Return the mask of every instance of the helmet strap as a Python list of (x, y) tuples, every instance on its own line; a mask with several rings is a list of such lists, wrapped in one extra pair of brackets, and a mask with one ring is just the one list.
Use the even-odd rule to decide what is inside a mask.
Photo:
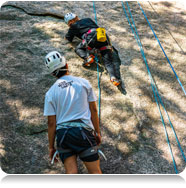
[(66, 64), (66, 69), (62, 68), (64, 69), (59, 69), (55, 70), (52, 74), (53, 76), (58, 77), (56, 76), (60, 73), (58, 72), (64, 72), (68, 71), (68, 66)]

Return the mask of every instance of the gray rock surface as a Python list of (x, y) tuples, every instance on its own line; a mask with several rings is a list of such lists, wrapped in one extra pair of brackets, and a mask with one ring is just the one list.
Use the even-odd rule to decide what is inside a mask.
[[(57, 174), (64, 173), (64, 166), (59, 162), (51, 167), (48, 157), (47, 122), (43, 115), (44, 94), (56, 79), (46, 73), (44, 62), (44, 56), (52, 50), (56, 50), (64, 54), (68, 62), (72, 75), (84, 77), (89, 80), (98, 96), (97, 75), (96, 66), (89, 68), (82, 67), (82, 60), (74, 53), (74, 46), (80, 41), (76, 39), (72, 46), (63, 38), (69, 27), (63, 21), (64, 14), (68, 12), (75, 12), (80, 18), (89, 17), (94, 19), (94, 14), (92, 2), (38, 2), (14, 2), (8, 1), (1, 7), (0, 16), (0, 123), (0, 155), (1, 167), (6, 173), (15, 174)], [(102, 143), (100, 147), (108, 158), (106, 162), (101, 157), (101, 167), (104, 174), (171, 174), (175, 173), (162, 122), (153, 94), (146, 68), (139, 49), (122, 9), (121, 2), (96, 2), (98, 25), (106, 28), (113, 44), (118, 50), (122, 61), (121, 70), (122, 77), (128, 94), (124, 95), (110, 83), (108, 75), (102, 64), (101, 73), (101, 119)], [(142, 14), (136, 2), (129, 2), (151, 72), (155, 80), (184, 152), (186, 155), (186, 98)], [(142, 5), (183, 85), (186, 89), (186, 70), (185, 59), (186, 43), (185, 39), (186, 17), (186, 11), (180, 2), (143, 2)], [(170, 141), (179, 173), (185, 169), (185, 163), (181, 155), (171, 128), (161, 107), (166, 123)], [(88, 173), (80, 160), (79, 163), (79, 173)]]

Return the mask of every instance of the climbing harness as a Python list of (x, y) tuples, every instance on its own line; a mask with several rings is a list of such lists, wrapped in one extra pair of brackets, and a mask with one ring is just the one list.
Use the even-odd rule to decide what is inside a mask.
[[(173, 155), (172, 150), (169, 139), (165, 124), (163, 117), (161, 112), (159, 103), (161, 104), (168, 118), (169, 122), (170, 125), (172, 129), (179, 147), (183, 157), (186, 163), (186, 159), (180, 144), (177, 136), (170, 119), (168, 114), (163, 103), (161, 98), (158, 92), (157, 88), (150, 72), (150, 70), (146, 59), (142, 45), (140, 41), (140, 39), (136, 28), (135, 23), (132, 16), (130, 9), (130, 8), (127, 2), (126, 2), (128, 9), (128, 11), (132, 20), (134, 28), (135, 28), (135, 33), (128, 16), (123, 2), (122, 3), (123, 9), (129, 24), (136, 40), (137, 40), (138, 46), (139, 44), (140, 50), (147, 68), (148, 73), (151, 81), (151, 84), (153, 92), (160, 114), (163, 126), (164, 126), (165, 133), (167, 141), (170, 151), (173, 162), (174, 168), (176, 173), (178, 173), (175, 160)], [(158, 98), (157, 100), (157, 95), (158, 97)], [(160, 100), (158, 102), (158, 99)]]
[[(91, 147), (78, 154), (78, 156), (81, 158), (87, 157), (94, 154), (98, 153), (103, 156), (103, 157), (106, 161), (107, 159), (104, 154), (97, 146), (93, 146), (92, 142), (90, 140), (82, 128), (83, 127), (79, 127), (79, 128), (81, 132), (81, 134), (84, 140), (86, 140), (86, 138), (91, 146)], [(54, 161), (58, 153), (59, 154), (63, 154), (68, 153), (73, 151), (70, 149), (66, 149), (62, 148), (62, 144), (67, 133), (69, 129), (73, 128), (71, 127), (68, 128), (67, 127), (63, 135), (63, 136), (60, 141), (59, 146), (58, 146), (56, 151), (53, 156), (51, 163), (52, 164), (54, 164)]]
[(164, 49), (161, 44), (156, 34), (155, 33), (155, 32), (152, 27), (152, 26), (149, 21), (146, 15), (139, 2), (138, 3), (138, 4), (142, 12), (150, 27), (155, 37), (158, 42), (160, 47), (164, 54), (172, 70), (176, 77), (176, 78), (180, 85), (185, 95), (186, 95), (186, 92), (178, 76), (171, 63), (167, 55), (164, 50)]
[[(107, 159), (103, 152), (99, 149), (98, 150), (96, 146), (94, 147), (92, 147), (83, 152), (78, 156), (81, 157), (87, 157), (95, 153), (95, 154), (98, 153), (103, 157), (106, 162), (107, 160)], [(51, 161), (51, 164), (54, 164), (54, 161), (57, 155), (61, 152), (65, 153), (64, 152), (64, 150), (56, 150), (56, 152), (55, 152)], [(69, 152), (71, 151), (70, 149)]]
[[(93, 28), (89, 30), (88, 31), (88, 32), (83, 35), (82, 38), (83, 39), (82, 43), (89, 52), (92, 51), (93, 51), (93, 55), (95, 53), (98, 53), (105, 50), (113, 50), (113, 48), (112, 48), (110, 40), (107, 39), (106, 34), (106, 30), (103, 28)], [(106, 42), (107, 40), (108, 44), (109, 45), (103, 46), (100, 48), (99, 49), (95, 48), (91, 48), (89, 45), (92, 41), (93, 40), (94, 40), (96, 36), (98, 42)], [(88, 42), (87, 40), (88, 35), (89, 35), (93, 33), (94, 31), (94, 34)], [(85, 66), (89, 64), (89, 63), (84, 62), (86, 63), (83, 63), (84, 66), (85, 64)]]
[[(83, 33), (82, 39), (85, 40), (89, 34), (92, 34), (90, 33), (95, 32), (95, 34), (96, 34), (95, 30), (96, 32), (96, 28), (91, 28), (93, 29), (89, 29), (88, 32), (87, 31), (84, 35)], [(92, 37), (93, 38), (95, 35)]]
[(102, 28), (98, 27), (100, 28), (95, 28), (89, 29), (87, 33), (83, 34), (82, 39), (86, 39), (88, 35), (92, 33), (93, 32), (95, 32), (94, 36), (92, 37), (93, 39), (96, 35), (97, 39), (97, 41), (102, 42), (106, 42), (107, 41), (106, 32), (105, 28)]
[[(107, 50), (112, 50), (113, 49), (109, 44), (108, 46), (104, 46), (96, 50), (102, 51)], [(91, 51), (91, 50), (95, 50), (94, 49), (88, 46), (87, 49)]]
[[(88, 45), (95, 39), (96, 36), (96, 40), (99, 42), (105, 42), (107, 40), (106, 33), (105, 29), (104, 28), (91, 28), (93, 29), (89, 29), (87, 33), (85, 33), (82, 37), (83, 41), (82, 39), (82, 44), (85, 48), (89, 55), (84, 61), (82, 65), (86, 67), (86, 66), (90, 66), (90, 64), (95, 63), (99, 66), (98, 61), (95, 61), (95, 58), (96, 54), (97, 54), (96, 60), (97, 59), (99, 58), (97, 58), (99, 55), (100, 57), (100, 52), (106, 50), (112, 50), (112, 48), (109, 42), (107, 46), (104, 46), (98, 49), (96, 48), (92, 48)], [(93, 32), (93, 35), (89, 40), (87, 39), (88, 35), (92, 34)], [(104, 34), (102, 35), (99, 33), (103, 31), (101, 30), (103, 29)]]

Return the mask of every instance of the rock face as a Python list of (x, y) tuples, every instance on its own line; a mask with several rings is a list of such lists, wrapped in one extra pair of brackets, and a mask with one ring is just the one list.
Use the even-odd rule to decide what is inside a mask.
[[(75, 12), (80, 18), (89, 17), (94, 20), (94, 12), (92, 2), (9, 2), (2, 5), (0, 13), (0, 53), (0, 118), (1, 124), (0, 141), (1, 168), (7, 173), (26, 174), (64, 173), (64, 166), (60, 163), (51, 166), (48, 159), (47, 121), (43, 116), (43, 106), (45, 93), (56, 79), (47, 74), (44, 63), (44, 56), (54, 49), (65, 55), (72, 75), (83, 77), (89, 80), (98, 96), (97, 76), (96, 65), (89, 68), (82, 67), (82, 60), (74, 53), (74, 47), (80, 40), (75, 40), (72, 45), (68, 44), (64, 37), (69, 27), (63, 21), (64, 14), (68, 12)], [(100, 69), (101, 91), (101, 117), (102, 143), (100, 147), (107, 157), (107, 162), (101, 157), (101, 167), (104, 174), (114, 174), (175, 173), (164, 130), (152, 90), (146, 67), (137, 44), (123, 12), (121, 2), (95, 2), (98, 25), (105, 27), (113, 44), (118, 50), (122, 61), (121, 70), (122, 77), (128, 94), (124, 95), (110, 83), (108, 75), (102, 64)], [(156, 82), (158, 89), (178, 137), (183, 150), (186, 155), (186, 98), (140, 10), (136, 2), (129, 2), (132, 12), (152, 75)], [(182, 5), (178, 2), (158, 2), (152, 3), (144, 2), (142, 5), (148, 17), (184, 87), (186, 88), (186, 67), (185, 63), (186, 53), (185, 29), (186, 25), (185, 19), (186, 13)], [(182, 172), (186, 166), (177, 144), (175, 137), (162, 108), (161, 108), (167, 128), (172, 149), (177, 166), (178, 172)], [(88, 173), (80, 160), (79, 173)]]

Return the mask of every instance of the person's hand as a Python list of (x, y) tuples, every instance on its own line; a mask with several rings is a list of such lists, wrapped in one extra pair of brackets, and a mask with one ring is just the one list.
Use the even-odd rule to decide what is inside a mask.
[[(56, 152), (56, 149), (54, 148), (49, 148), (49, 155), (50, 161), (52, 161), (54, 153)], [(58, 158), (57, 160), (58, 155), (57, 155), (54, 160), (54, 162), (58, 162)]]
[(101, 144), (101, 134), (99, 133), (95, 133), (96, 142), (98, 146)]

